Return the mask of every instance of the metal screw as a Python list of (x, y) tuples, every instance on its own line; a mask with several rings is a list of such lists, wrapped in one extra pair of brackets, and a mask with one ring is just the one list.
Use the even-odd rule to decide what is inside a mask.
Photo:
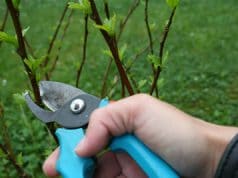
[(70, 108), (72, 112), (77, 114), (81, 112), (84, 108), (85, 107), (85, 103), (84, 100), (80, 99), (76, 99), (72, 101), (70, 105)]

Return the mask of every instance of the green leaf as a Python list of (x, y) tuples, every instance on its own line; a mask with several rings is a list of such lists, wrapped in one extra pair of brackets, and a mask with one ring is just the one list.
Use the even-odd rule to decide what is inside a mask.
[(0, 40), (1, 42), (5, 42), (11, 44), (12, 44), (16, 47), (18, 47), (18, 42), (15, 36), (10, 35), (4, 32), (0, 31)]
[(25, 99), (24, 95), (19, 93), (15, 93), (14, 95), (13, 93), (13, 98), (16, 103), (20, 105), (25, 104)]
[(156, 28), (156, 23), (152, 23), (148, 25), (150, 26), (149, 27), (151, 31), (154, 31)]
[(119, 55), (121, 62), (124, 58), (124, 55), (127, 48), (127, 44), (124, 44), (119, 50)]
[(12, 0), (13, 5), (15, 9), (18, 9), (19, 8), (20, 0)]
[(83, 11), (84, 14), (89, 14), (89, 16), (92, 12), (91, 8), (91, 4), (90, 4), (89, 0), (79, 0), (79, 2), (77, 3), (73, 2), (69, 2), (69, 4), (68, 2), (69, 8), (73, 9), (77, 9)]
[(163, 66), (166, 62), (167, 64), (169, 53), (167, 50), (163, 56)]
[(30, 68), (33, 73), (36, 73), (37, 69), (39, 69), (41, 64), (44, 62), (45, 58), (45, 56), (42, 57), (37, 59), (32, 58), (34, 57), (29, 57), (29, 58), (24, 60), (25, 64)]
[(116, 15), (115, 14), (109, 19), (105, 19), (102, 25), (99, 25), (95, 24), (94, 26), (99, 29), (106, 31), (110, 36), (114, 36), (115, 34), (116, 19)]
[(28, 27), (22, 30), (22, 35), (25, 36), (25, 35), (30, 28), (29, 25)]
[(145, 87), (145, 85), (147, 82), (147, 80), (140, 80), (138, 83), (138, 88), (141, 89), (144, 85)]
[(113, 56), (110, 50), (103, 50), (103, 54), (104, 54), (110, 57), (111, 58), (113, 58)]
[(23, 158), (22, 153), (19, 153), (17, 156), (16, 161), (18, 165), (22, 166), (23, 164)]
[(172, 8), (176, 7), (178, 5), (179, 1), (180, 0), (166, 0), (167, 4)]
[[(124, 58), (124, 55), (127, 48), (127, 44), (124, 44), (119, 50), (119, 55), (121, 62)], [(103, 50), (103, 54), (107, 55), (108, 57), (113, 58), (113, 56), (110, 50)]]
[(152, 63), (155, 68), (159, 68), (157, 67), (161, 66), (161, 61), (159, 57), (153, 54), (151, 54), (147, 56), (148, 61)]
[(36, 81), (39, 82), (42, 78), (42, 74), (39, 72), (38, 72), (34, 75), (36, 75)]

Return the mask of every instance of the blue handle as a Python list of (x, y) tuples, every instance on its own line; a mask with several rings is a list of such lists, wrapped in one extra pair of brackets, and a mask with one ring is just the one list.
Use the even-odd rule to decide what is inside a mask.
[(173, 169), (164, 161), (147, 147), (138, 139), (134, 135), (130, 134), (126, 134), (124, 135), (119, 137), (115, 137), (112, 141), (110, 147), (112, 151), (124, 151), (128, 153), (137, 163), (146, 174), (149, 178), (177, 178), (179, 177)]
[(56, 130), (56, 135), (59, 141), (60, 145), (60, 155), (58, 160), (57, 161), (56, 166), (56, 170), (60, 173), (63, 178), (91, 178), (93, 175), (95, 165), (93, 159), (89, 158), (82, 158), (77, 155), (76, 156), (75, 149), (77, 145), (84, 136), (84, 132), (82, 128), (76, 129), (68, 129), (60, 128)]
[[(112, 151), (124, 151), (128, 153), (137, 163), (146, 174), (149, 178), (177, 178), (179, 177), (173, 169), (163, 160), (157, 155), (154, 153), (136, 137), (134, 135), (130, 134), (126, 134), (124, 135), (119, 137), (115, 137), (112, 141), (110, 147)], [(109, 100), (103, 99), (101, 102), (99, 107), (103, 107), (107, 105)]]
[[(59, 128), (56, 132), (56, 137), (57, 135), (60, 145), (60, 155), (56, 165), (56, 170), (60, 173), (63, 178), (92, 178), (95, 167), (94, 162), (92, 158), (82, 158), (77, 155), (74, 151), (77, 145), (84, 136), (84, 132), (82, 128), (76, 129), (69, 129)], [(128, 153), (138, 164), (141, 168), (147, 175), (150, 178), (177, 178), (179, 177), (171, 167), (164, 161), (160, 157), (155, 154), (138, 139), (134, 135), (130, 134), (127, 134), (122, 136), (113, 138), (110, 148), (114, 151), (124, 151)], [(103, 107), (107, 105), (109, 100), (103, 99), (98, 107)]]

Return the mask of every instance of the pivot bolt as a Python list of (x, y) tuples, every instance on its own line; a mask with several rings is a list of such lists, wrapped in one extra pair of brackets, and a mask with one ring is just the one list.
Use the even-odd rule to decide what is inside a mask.
[(76, 99), (72, 101), (70, 105), (70, 108), (73, 113), (77, 114), (81, 112), (84, 108), (85, 107), (85, 103), (84, 100), (80, 99)]

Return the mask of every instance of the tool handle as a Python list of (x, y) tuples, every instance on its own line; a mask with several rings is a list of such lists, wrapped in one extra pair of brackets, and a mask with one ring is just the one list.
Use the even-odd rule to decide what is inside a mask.
[(75, 152), (75, 149), (77, 145), (84, 136), (84, 132), (82, 128), (76, 129), (70, 129), (60, 128), (56, 130), (56, 135), (59, 141), (60, 147), (60, 152), (59, 157), (56, 164), (56, 170), (60, 173), (63, 178), (76, 178), (74, 177), (81, 178), (91, 178), (93, 174), (95, 165), (93, 159), (91, 158), (82, 158), (78, 156)]
[[(135, 136), (132, 134), (126, 134), (118, 137), (114, 137), (110, 146), (111, 150), (114, 151), (124, 151), (128, 153), (137, 163), (140, 167), (146, 174), (149, 178), (177, 178), (179, 177), (175, 171), (163, 160), (157, 155), (154, 153), (144, 144)], [(109, 103), (107, 99), (103, 99), (101, 102), (99, 107), (103, 107), (107, 105)]]
[(177, 178), (179, 177), (173, 169), (163, 160), (157, 155), (154, 153), (136, 137), (132, 134), (127, 134), (118, 137), (114, 137), (110, 146), (111, 150), (114, 151), (123, 151), (128, 153), (137, 163), (140, 167), (146, 174), (149, 178)]

